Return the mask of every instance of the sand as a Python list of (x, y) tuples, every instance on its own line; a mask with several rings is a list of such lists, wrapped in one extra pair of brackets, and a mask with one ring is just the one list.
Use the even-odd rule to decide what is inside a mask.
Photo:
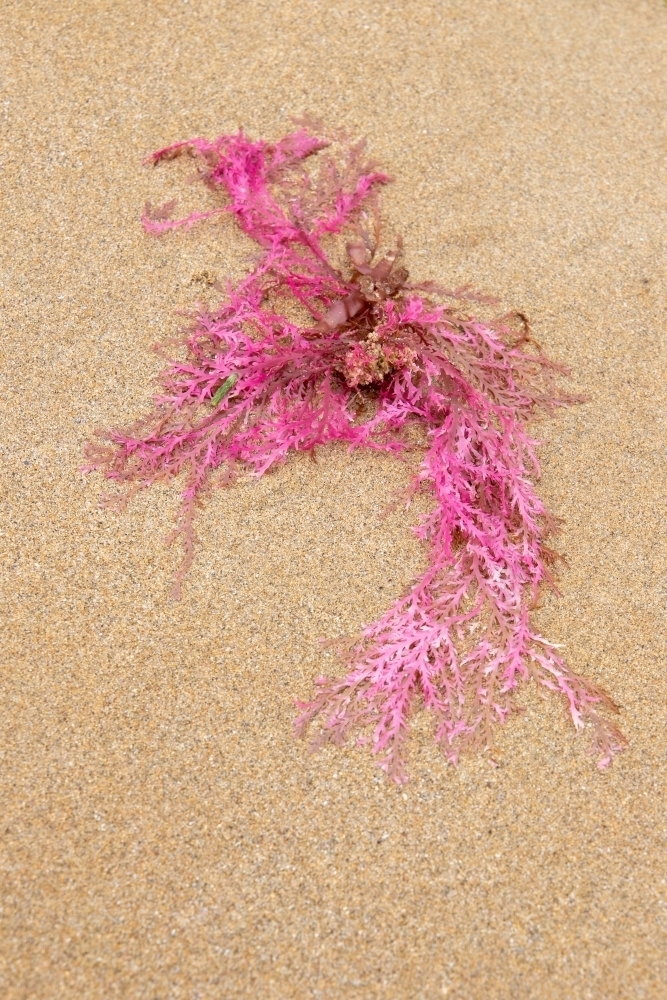
[[(0, 248), (2, 569), (0, 994), (7, 1000), (216, 1000), (220, 998), (386, 1000), (620, 1000), (667, 997), (667, 642), (667, 410), (667, 7), (659, 0), (408, 0), (396, 4), (354, 0), (4, 1), (0, 6), (1, 238)], [(192, 277), (205, 269), (221, 279), (243, 275), (250, 244), (225, 219), (154, 241), (137, 222), (144, 201), (181, 197), (181, 208), (210, 206), (210, 193), (185, 187), (186, 165), (144, 170), (142, 156), (179, 138), (244, 128), (257, 136), (278, 137), (305, 111), (368, 136), (371, 150), (397, 179), (385, 198), (387, 218), (403, 236), (412, 275), (480, 286), (530, 315), (544, 348), (573, 367), (572, 383), (590, 402), (539, 428), (544, 443), (541, 493), (565, 523), (560, 545), (569, 556), (560, 599), (547, 599), (534, 618), (579, 670), (605, 686), (619, 703), (629, 750), (601, 775), (559, 702), (525, 691), (526, 712), (499, 733), (496, 768), (482, 755), (451, 768), (433, 746), (429, 719), (415, 717), (405, 789), (387, 783), (363, 748), (310, 753), (291, 737), (294, 697), (308, 697), (314, 676), (337, 669), (316, 640), (355, 630), (386, 607), (424, 563), (410, 530), (417, 512), (378, 513), (408, 474), (396, 461), (332, 450), (316, 464), (297, 458), (271, 477), (213, 495), (199, 519), (201, 545), (180, 604), (168, 596), (179, 554), (162, 544), (178, 502), (175, 489), (153, 489), (120, 515), (99, 510), (102, 479), (80, 474), (83, 445), (96, 426), (121, 425), (145, 410), (161, 363), (149, 346), (179, 326), (174, 311), (210, 294)]]

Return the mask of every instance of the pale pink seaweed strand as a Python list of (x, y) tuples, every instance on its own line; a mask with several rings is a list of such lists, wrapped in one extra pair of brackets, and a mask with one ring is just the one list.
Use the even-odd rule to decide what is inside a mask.
[[(554, 646), (530, 628), (529, 611), (543, 585), (554, 586), (553, 553), (545, 543), (557, 526), (535, 491), (537, 442), (526, 433), (530, 418), (577, 401), (554, 381), (567, 370), (549, 361), (530, 339), (525, 320), (487, 323), (430, 300), (422, 293), (438, 291), (434, 285), (409, 285), (407, 272), (396, 267), (399, 251), (375, 261), (379, 233), (377, 189), (389, 179), (365, 159), (363, 143), (352, 144), (338, 159), (324, 149), (330, 144), (301, 128), (276, 143), (254, 142), (242, 133), (175, 144), (152, 155), (151, 164), (187, 153), (196, 160), (203, 182), (228, 194), (228, 204), (172, 221), (173, 203), (143, 214), (145, 231), (156, 235), (230, 212), (262, 249), (252, 272), (211, 312), (198, 312), (185, 336), (186, 360), (173, 360), (163, 373), (154, 411), (129, 429), (98, 432), (106, 444), (90, 444), (88, 469), (98, 468), (127, 490), (107, 503), (124, 503), (137, 490), (185, 473), (181, 511), (173, 537), (182, 540), (186, 554), (175, 583), (176, 596), (194, 553), (193, 511), (217, 469), (223, 486), (244, 466), (259, 477), (294, 450), (310, 451), (331, 441), (396, 453), (407, 447), (405, 432), (416, 423), (427, 433), (423, 461), (410, 490), (430, 491), (435, 505), (415, 531), (430, 551), (428, 569), (344, 654), (349, 670), (343, 678), (319, 678), (313, 700), (299, 704), (296, 732), (300, 735), (319, 717), (313, 747), (344, 741), (352, 732), (371, 726), (370, 742), (380, 765), (398, 784), (406, 780), (404, 756), (409, 714), (417, 696), (436, 718), (435, 738), (452, 763), (466, 747), (490, 748), (494, 728), (515, 710), (513, 694), (528, 679), (564, 696), (577, 730), (590, 723), (601, 769), (624, 747), (624, 737), (597, 709), (616, 709), (608, 695), (569, 668)], [(349, 227), (349, 273), (332, 265), (322, 239)], [(295, 299), (313, 316), (310, 327), (298, 326), (281, 311), (282, 300)], [(319, 171), (308, 171), (303, 162), (318, 153)]]

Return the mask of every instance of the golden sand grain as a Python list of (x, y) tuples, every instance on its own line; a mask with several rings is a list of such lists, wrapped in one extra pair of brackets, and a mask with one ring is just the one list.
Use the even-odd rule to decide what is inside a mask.
[[(402, 0), (77, 0), (5, 0), (0, 6), (2, 172), (0, 257), (2, 566), (0, 995), (9, 1000), (214, 1000), (232, 998), (351, 1000), (620, 1000), (667, 997), (666, 632), (667, 516), (667, 7), (659, 0)], [(316, 465), (297, 458), (271, 477), (213, 496), (200, 521), (201, 547), (180, 605), (167, 596), (177, 556), (161, 544), (177, 502), (174, 490), (154, 489), (120, 517), (99, 510), (100, 479), (78, 473), (83, 444), (95, 426), (127, 422), (145, 407), (160, 363), (148, 347), (177, 326), (173, 311), (211, 293), (196, 275), (240, 276), (249, 246), (227, 219), (156, 241), (144, 236), (137, 219), (146, 198), (206, 204), (206, 191), (184, 196), (180, 165), (149, 172), (139, 166), (145, 153), (180, 138), (243, 128), (276, 137), (304, 110), (367, 135), (373, 152), (397, 179), (384, 201), (414, 276), (480, 285), (529, 314), (548, 352), (569, 362), (590, 403), (541, 428), (545, 440), (543, 494), (567, 523), (561, 545), (569, 554), (561, 601), (547, 600), (537, 616), (546, 635), (565, 644), (571, 664), (603, 684), (621, 704), (629, 751), (601, 776), (559, 704), (527, 692), (526, 713), (501, 732), (495, 769), (484, 756), (449, 769), (433, 746), (426, 717), (415, 717), (408, 787), (398, 791), (378, 775), (363, 748), (309, 755), (291, 736), (294, 697), (308, 695), (313, 676), (327, 668), (316, 637), (352, 631), (388, 605), (423, 559), (403, 511), (381, 523), (377, 513), (408, 474), (397, 462), (333, 450)]]

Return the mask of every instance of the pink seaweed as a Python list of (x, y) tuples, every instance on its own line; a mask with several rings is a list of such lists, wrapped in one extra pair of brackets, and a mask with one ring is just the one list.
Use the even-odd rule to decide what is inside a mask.
[[(297, 704), (296, 734), (303, 735), (316, 718), (320, 722), (312, 746), (342, 742), (355, 730), (373, 727), (369, 741), (381, 767), (399, 784), (407, 779), (403, 764), (409, 713), (418, 695), (436, 718), (435, 738), (453, 763), (465, 747), (490, 748), (494, 728), (516, 710), (514, 696), (521, 682), (531, 680), (564, 697), (577, 730), (590, 723), (601, 769), (625, 746), (622, 734), (597, 709), (617, 707), (603, 690), (571, 671), (552, 644), (532, 629), (528, 615), (543, 585), (555, 587), (555, 554), (546, 543), (558, 526), (536, 493), (537, 443), (526, 431), (530, 419), (578, 401), (555, 381), (568, 370), (549, 360), (531, 338), (526, 318), (517, 313), (488, 323), (433, 300), (433, 296), (478, 299), (465, 288), (451, 293), (432, 284), (410, 285), (405, 269), (397, 266), (401, 247), (379, 259), (379, 188), (390, 179), (365, 160), (364, 143), (352, 144), (337, 158), (304, 126), (275, 143), (251, 140), (241, 132), (211, 141), (199, 138), (162, 149), (149, 159), (154, 164), (186, 153), (196, 159), (203, 182), (228, 194), (227, 205), (171, 221), (174, 202), (143, 214), (144, 228), (156, 235), (227, 211), (262, 249), (253, 269), (212, 313), (199, 312), (184, 339), (187, 359), (170, 361), (153, 411), (130, 429), (98, 432), (99, 442), (88, 446), (88, 469), (99, 469), (127, 490), (110, 502), (123, 503), (138, 489), (186, 473), (176, 532), (186, 552), (175, 583), (176, 597), (193, 556), (195, 506), (218, 469), (220, 486), (231, 483), (240, 467), (260, 476), (296, 450), (310, 451), (331, 441), (398, 454), (408, 446), (411, 427), (424, 432), (423, 461), (409, 492), (430, 492), (435, 506), (415, 530), (429, 550), (429, 565), (422, 577), (343, 654), (349, 671), (343, 678), (319, 679), (313, 700)], [(332, 265), (327, 237), (345, 230), (350, 233), (345, 269)], [(288, 318), (281, 306), (287, 299), (302, 305), (313, 319), (305, 327)], [(319, 169), (311, 172), (304, 161), (318, 153)]]

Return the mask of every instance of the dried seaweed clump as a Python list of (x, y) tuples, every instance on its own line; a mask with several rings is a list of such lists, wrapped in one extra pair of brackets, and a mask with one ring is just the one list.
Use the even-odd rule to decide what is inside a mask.
[[(176, 536), (185, 544), (185, 558), (176, 582), (177, 591), (192, 559), (194, 507), (217, 469), (221, 486), (232, 481), (240, 467), (260, 476), (295, 450), (310, 451), (331, 441), (394, 453), (409, 447), (410, 427), (423, 429), (423, 461), (411, 489), (430, 492), (435, 504), (416, 530), (431, 556), (426, 573), (344, 652), (348, 671), (344, 678), (319, 678), (313, 701), (299, 704), (298, 735), (318, 717), (314, 746), (344, 741), (352, 732), (372, 727), (367, 736), (382, 768), (397, 782), (405, 781), (403, 761), (409, 711), (417, 695), (436, 716), (436, 739), (452, 763), (463, 748), (490, 746), (494, 726), (508, 719), (519, 683), (530, 679), (565, 698), (576, 728), (590, 724), (602, 769), (623, 746), (623, 736), (597, 710), (615, 707), (605, 692), (571, 671), (554, 646), (531, 627), (529, 615), (542, 585), (554, 586), (554, 552), (545, 544), (557, 526), (534, 489), (539, 472), (535, 441), (526, 431), (530, 419), (576, 401), (555, 382), (567, 370), (545, 358), (520, 315), (486, 323), (441, 303), (466, 294), (412, 283), (399, 263), (401, 247), (380, 257), (378, 189), (390, 179), (366, 161), (363, 143), (349, 145), (337, 156), (305, 126), (275, 143), (252, 141), (242, 132), (210, 141), (198, 138), (160, 150), (150, 158), (153, 165), (186, 153), (196, 160), (202, 181), (229, 196), (225, 206), (173, 221), (173, 203), (143, 215), (145, 230), (156, 235), (228, 211), (261, 249), (253, 270), (211, 313), (199, 312), (184, 339), (188, 357), (172, 361), (163, 373), (154, 411), (128, 430), (108, 430), (88, 449), (89, 465), (126, 488), (122, 500), (144, 486), (186, 473)], [(332, 265), (329, 236), (347, 233), (347, 266)], [(286, 301), (303, 306), (311, 318), (305, 325), (295, 322)], [(318, 153), (316, 170), (304, 161)]]

